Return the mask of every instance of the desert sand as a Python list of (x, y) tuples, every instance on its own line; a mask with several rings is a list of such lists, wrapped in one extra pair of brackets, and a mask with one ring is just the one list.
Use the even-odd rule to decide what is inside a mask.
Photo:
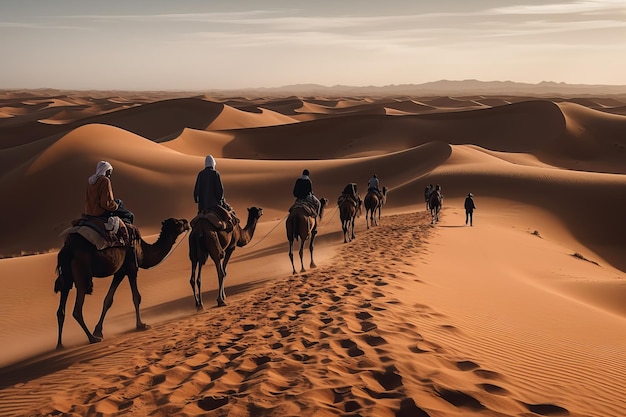
[[(305, 416), (626, 416), (626, 219), (626, 100), (622, 97), (562, 97), (546, 98), (495, 96), (416, 97), (227, 97), (203, 94), (104, 92), (0, 91), (0, 194), (4, 197), (0, 251), (0, 309), (0, 415)], [(248, 206), (264, 208), (251, 243), (234, 251), (226, 280), (227, 307), (216, 307), (216, 273), (210, 260), (203, 272), (204, 311), (196, 311), (191, 292), (187, 234), (181, 236), (170, 255), (158, 266), (138, 273), (142, 317), (152, 328), (137, 332), (129, 283), (121, 283), (104, 325), (104, 341), (92, 345), (71, 315), (75, 290), (70, 293), (63, 337), (65, 349), (56, 351), (58, 295), (53, 290), (57, 254), (63, 243), (58, 235), (82, 214), (85, 185), (100, 159), (113, 164), (113, 191), (135, 215), (137, 225), (147, 243), (156, 241), (163, 219), (194, 217), (193, 185), (208, 153), (216, 158), (229, 202), (244, 222)], [(304, 256), (306, 271), (292, 275), (284, 226), (295, 178), (309, 168), (316, 196), (330, 199), (315, 242), (316, 268), (310, 268), (308, 245)], [(355, 241), (344, 243), (335, 201), (347, 183), (356, 182), (363, 197), (368, 180), (375, 172), (389, 191), (379, 224), (368, 229), (363, 214), (357, 220)], [(94, 329), (111, 277), (94, 280), (94, 294), (87, 296), (84, 309), (86, 324)], [(441, 184), (445, 198), (439, 222), (433, 225), (422, 194), (427, 184)], [(464, 197), (472, 191), (476, 205), (473, 227), (465, 224)]]

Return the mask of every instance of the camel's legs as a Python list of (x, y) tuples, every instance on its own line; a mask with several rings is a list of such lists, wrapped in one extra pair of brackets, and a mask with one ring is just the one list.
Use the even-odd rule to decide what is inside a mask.
[(140, 310), (141, 296), (138, 289), (137, 280), (137, 272), (136, 270), (129, 273), (129, 281), (133, 298), (133, 303), (135, 308), (136, 320), (136, 328), (139, 330), (145, 330), (150, 329), (150, 326), (142, 322), (140, 316)]
[(204, 265), (200, 264), (198, 266), (198, 271), (196, 280), (197, 292), (197, 297), (196, 306), (198, 310), (202, 310), (204, 309), (202, 296), (202, 289), (201, 291), (202, 283), (202, 278), (201, 278), (203, 266)]
[(301, 239), (301, 242), (299, 250), (299, 255), (301, 263), (301, 268), (300, 272), (306, 272), (303, 261), (304, 251), (305, 240)]
[(65, 310), (68, 297), (69, 293), (69, 289), (61, 289), (60, 300), (59, 307), (57, 311), (58, 331), (58, 336), (57, 349), (63, 349), (62, 340), (62, 332), (64, 323), (65, 315)]
[[(202, 310), (203, 308), (201, 288), (201, 276), (202, 264), (198, 265), (198, 262), (192, 260), (190, 283), (193, 292), (194, 300), (197, 310)], [(198, 268), (198, 273), (196, 279), (196, 268)], [(196, 291), (196, 285), (197, 287), (197, 294)]]
[[(226, 305), (225, 302), (226, 295), (225, 294), (225, 278), (227, 274), (226, 269), (229, 260), (235, 249), (235, 247), (225, 249), (225, 253), (224, 258), (222, 262), (222, 278), (220, 282), (219, 288), (218, 299), (218, 304), (222, 305)], [(219, 280), (219, 273), (218, 278)]]
[(344, 243), (346, 243), (348, 242), (349, 230), (349, 225), (348, 221), (344, 220), (342, 220), (342, 227), (344, 238)]
[(292, 274), (294, 275), (297, 273), (295, 267), (294, 263), (293, 246), (293, 241), (291, 238), (289, 241), (289, 257), (291, 261), (293, 271)]
[(102, 339), (103, 335), (102, 328), (103, 330), (103, 323), (107, 312), (112, 305), (115, 292), (125, 276), (125, 273), (119, 271), (114, 274), (110, 287), (104, 299), (103, 303), (103, 307), (100, 318), (94, 330), (94, 335)]
[(311, 257), (310, 267), (313, 268), (317, 267), (316, 266), (313, 255), (314, 249), (314, 240), (317, 233), (316, 229), (314, 229), (311, 234), (309, 246), (309, 249)]
[(355, 217), (352, 217), (350, 223), (351, 235), (351, 239), (355, 239), (355, 234), (354, 230), (355, 222)]
[(368, 230), (370, 227), (370, 225), (368, 221), (370, 214), (370, 210), (366, 208), (366, 213), (365, 217), (366, 221), (366, 226)]
[(77, 291), (75, 303), (73, 311), (73, 316), (78, 323), (84, 331), (88, 338), (90, 343), (100, 342), (102, 339), (101, 337), (95, 336), (90, 332), (86, 325), (84, 321), (82, 309), (84, 304), (85, 292), (84, 288), (77, 288)]
[(218, 287), (219, 285), (218, 292), (217, 303), (220, 307), (226, 305), (224, 298), (224, 271), (221, 259), (214, 260), (216, 268), (218, 280)]
[(225, 254), (223, 262), (223, 266), (224, 276), (228, 275), (227, 274), (226, 269), (230, 258), (235, 249), (235, 247), (231, 248), (229, 248), (225, 249)]

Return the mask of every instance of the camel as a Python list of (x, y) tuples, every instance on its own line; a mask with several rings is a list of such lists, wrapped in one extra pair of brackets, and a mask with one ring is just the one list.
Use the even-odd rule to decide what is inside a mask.
[[(370, 227), (370, 223), (373, 226), (378, 225), (381, 215), (382, 206), (386, 203), (387, 188), (383, 186), (382, 193), (382, 200), (376, 192), (369, 190), (364, 200), (364, 204), (366, 211), (365, 217), (367, 229), (371, 228)], [(369, 216), (369, 223), (368, 220), (368, 214)]]
[[(309, 249), (311, 257), (310, 268), (316, 268), (313, 256), (314, 248), (314, 240), (317, 233), (318, 218), (309, 214), (304, 207), (296, 206), (291, 209), (286, 221), (286, 228), (287, 238), (289, 242), (289, 255), (291, 262), (294, 276), (297, 273), (294, 265), (293, 246), (294, 240), (300, 239), (301, 242), (299, 252), (301, 264), (301, 272), (305, 272), (303, 257), (304, 247), (306, 240), (309, 240)], [(324, 209), (328, 202), (327, 198), (321, 198), (320, 201), (321, 204), (319, 216), (321, 222)]]
[(355, 220), (360, 210), (360, 198), (358, 202), (350, 198), (344, 198), (340, 201), (339, 205), (340, 221), (341, 219), (343, 233), (344, 237), (344, 243), (347, 243), (354, 239), (355, 239), (354, 226)]
[(431, 225), (434, 225), (439, 220), (438, 216), (441, 209), (442, 208), (443, 196), (439, 191), (433, 191), (429, 198), (428, 204), (430, 209), (431, 215)]
[[(81, 235), (77, 233), (72, 233), (68, 235), (58, 255), (57, 271), (58, 276), (55, 282), (54, 291), (60, 293), (60, 303), (57, 311), (58, 331), (57, 349), (63, 349), (62, 333), (65, 316), (65, 309), (70, 290), (75, 286), (77, 291), (73, 312), (73, 316), (85, 332), (90, 343), (100, 342), (103, 338), (102, 329), (106, 313), (113, 303), (114, 294), (125, 276), (128, 276), (134, 302), (137, 330), (145, 330), (151, 327), (141, 321), (139, 309), (141, 298), (137, 284), (138, 268), (146, 269), (157, 265), (166, 257), (172, 248), (178, 236), (189, 229), (188, 220), (170, 218), (162, 222), (161, 233), (154, 244), (148, 244), (142, 238), (136, 241), (133, 248), (125, 247), (111, 247), (99, 250)], [(113, 279), (103, 303), (102, 313), (93, 333), (88, 330), (83, 317), (83, 306), (87, 288), (93, 277), (102, 278), (113, 275)]]
[(251, 207), (248, 210), (248, 220), (243, 230), (239, 223), (229, 230), (218, 230), (207, 218), (199, 218), (192, 228), (189, 238), (189, 257), (191, 261), (191, 273), (190, 284), (192, 288), (196, 309), (199, 311), (204, 309), (201, 288), (201, 276), (202, 268), (210, 256), (216, 267), (219, 287), (217, 301), (219, 307), (226, 305), (225, 298), (224, 282), (226, 275), (226, 267), (233, 252), (237, 247), (242, 247), (248, 244), (253, 237), (256, 226), (263, 213), (263, 208)]

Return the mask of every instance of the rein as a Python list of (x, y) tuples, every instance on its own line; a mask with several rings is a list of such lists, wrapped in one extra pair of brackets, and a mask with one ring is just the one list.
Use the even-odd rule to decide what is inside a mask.
[(245, 246), (245, 248), (253, 248), (266, 238), (279, 224), (288, 217), (288, 214), (281, 219), (277, 222), (275, 226), (270, 229), (263, 237), (252, 245), (250, 246)]
[[(337, 213), (339, 209), (339, 207), (337, 206), (334, 211), (330, 218), (328, 218), (328, 222), (325, 221), (326, 219), (325, 217), (324, 221), (325, 223), (327, 223), (334, 218), (334, 217)], [(324, 222), (320, 222), (320, 226), (322, 223)]]
[(170, 250), (167, 254), (163, 259), (153, 266), (149, 268), (145, 268), (147, 269), (151, 269), (159, 265), (169, 257), (174, 251), (184, 240), (184, 238), (185, 237), (190, 233), (191, 229), (188, 229), (184, 234), (184, 237), (178, 241)]

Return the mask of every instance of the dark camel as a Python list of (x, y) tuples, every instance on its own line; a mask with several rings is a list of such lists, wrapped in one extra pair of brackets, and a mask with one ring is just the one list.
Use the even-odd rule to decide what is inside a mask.
[(201, 276), (202, 268), (210, 256), (216, 267), (219, 287), (217, 301), (217, 306), (226, 306), (225, 297), (224, 282), (226, 275), (226, 267), (233, 252), (237, 246), (242, 247), (248, 244), (252, 238), (259, 219), (263, 213), (263, 208), (249, 207), (247, 222), (243, 230), (239, 223), (230, 230), (218, 230), (208, 219), (200, 218), (194, 225), (189, 237), (189, 255), (191, 262), (191, 276), (190, 281), (197, 310), (203, 310), (203, 305), (201, 287)]
[[(92, 244), (79, 234), (75, 233), (68, 235), (58, 255), (58, 262), (57, 267), (58, 277), (55, 282), (54, 290), (61, 293), (59, 307), (57, 311), (58, 329), (57, 349), (63, 348), (62, 341), (62, 333), (68, 296), (73, 285), (77, 291), (73, 312), (73, 316), (80, 325), (88, 337), (90, 343), (95, 343), (101, 341), (103, 337), (102, 330), (106, 313), (113, 303), (114, 294), (125, 276), (128, 276), (134, 303), (137, 329), (144, 330), (150, 327), (140, 320), (139, 308), (141, 297), (137, 285), (138, 268), (147, 269), (160, 263), (170, 251), (179, 235), (190, 229), (187, 220), (170, 218), (162, 222), (162, 229), (159, 237), (154, 244), (148, 244), (142, 239), (135, 241), (134, 249), (125, 247), (115, 247), (98, 250)], [(104, 300), (102, 313), (93, 333), (88, 330), (83, 317), (83, 307), (87, 286), (93, 277), (103, 278), (113, 275), (113, 280)]]
[(431, 226), (438, 222), (439, 218), (438, 218), (441, 207), (442, 209), (443, 195), (438, 191), (433, 191), (430, 196), (428, 202), (431, 214)]
[[(297, 273), (294, 265), (293, 246), (294, 240), (300, 239), (301, 242), (299, 252), (301, 264), (301, 272), (305, 272), (303, 257), (304, 247), (306, 240), (310, 240), (309, 245), (309, 249), (311, 257), (310, 268), (316, 267), (313, 256), (314, 248), (314, 240), (317, 233), (318, 217), (314, 217), (308, 214), (306, 210), (302, 207), (294, 207), (291, 210), (286, 221), (286, 228), (287, 238), (289, 242), (289, 255), (292, 265), (294, 275)], [(323, 197), (320, 201), (321, 205), (319, 219), (322, 219), (324, 209), (329, 200)]]
[(381, 215), (382, 207), (386, 201), (387, 188), (383, 186), (381, 199), (375, 191), (368, 191), (368, 192), (364, 200), (364, 204), (366, 212), (365, 216), (367, 229), (371, 226), (378, 225)]
[(353, 199), (349, 198), (343, 198), (339, 204), (339, 209), (340, 217), (344, 238), (344, 243), (350, 242), (351, 240), (355, 238), (354, 228), (355, 220), (360, 211), (360, 199), (358, 202)]

